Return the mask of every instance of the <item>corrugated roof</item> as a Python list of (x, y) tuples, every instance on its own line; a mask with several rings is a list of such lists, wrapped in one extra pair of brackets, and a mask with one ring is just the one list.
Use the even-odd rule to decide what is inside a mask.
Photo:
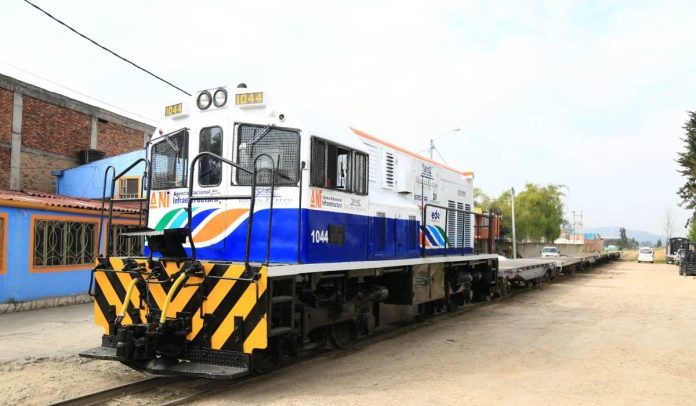
[[(85, 199), (59, 195), (42, 192), (25, 190), (18, 191), (0, 190), (0, 205), (5, 201), (12, 201), (44, 205), (48, 206), (99, 211), (101, 208), (101, 200), (95, 199)], [(126, 203), (114, 203), (114, 211), (124, 213), (138, 213), (138, 204)], [(105, 210), (108, 210), (108, 204), (105, 204)]]

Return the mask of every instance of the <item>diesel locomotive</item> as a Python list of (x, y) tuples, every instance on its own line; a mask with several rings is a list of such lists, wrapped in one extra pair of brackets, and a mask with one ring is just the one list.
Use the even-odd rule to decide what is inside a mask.
[(108, 241), (91, 274), (95, 322), (104, 329), (101, 346), (81, 353), (86, 357), (115, 360), (146, 373), (226, 379), (269, 368), (304, 351), (344, 345), (400, 321), (442, 313), (473, 300), (487, 299), (496, 287), (498, 255), (474, 252), (475, 215), (473, 208), (473, 173), (460, 171), (414, 153), (353, 128), (289, 109), (272, 92), (240, 86), (199, 90), (191, 100), (165, 107), (165, 118), (147, 145), (147, 156), (112, 178), (111, 189), (125, 173), (145, 166), (143, 225), (126, 231), (128, 237), (146, 240), (143, 256), (119, 257), (110, 253)]

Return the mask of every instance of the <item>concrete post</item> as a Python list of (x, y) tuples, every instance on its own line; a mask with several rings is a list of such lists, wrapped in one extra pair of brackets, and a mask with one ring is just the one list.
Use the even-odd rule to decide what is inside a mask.
[(90, 138), (90, 149), (97, 149), (98, 131), (98, 120), (96, 116), (91, 116)]
[(22, 124), (23, 98), (22, 93), (15, 91), (13, 101), (12, 129), (11, 148), (10, 177), (10, 190), (20, 190), (21, 186), (21, 174), (20, 170), (21, 166)]

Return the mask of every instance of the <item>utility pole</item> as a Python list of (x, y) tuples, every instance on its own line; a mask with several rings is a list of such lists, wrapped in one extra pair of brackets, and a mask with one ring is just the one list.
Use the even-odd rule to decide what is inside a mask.
[(512, 200), (511, 206), (512, 210), (512, 235), (513, 255), (513, 259), (516, 259), (516, 240), (515, 219), (515, 191), (514, 187), (511, 188)]
[(435, 149), (434, 139), (430, 138), (429, 156), (432, 161), (433, 157), (433, 153)]

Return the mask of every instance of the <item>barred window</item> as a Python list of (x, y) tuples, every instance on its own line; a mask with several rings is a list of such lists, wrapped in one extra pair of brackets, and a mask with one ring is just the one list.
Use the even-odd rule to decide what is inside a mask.
[(141, 236), (137, 237), (125, 236), (123, 233), (136, 226), (120, 224), (112, 224), (111, 228), (111, 232), (109, 236), (109, 253), (114, 256), (120, 257), (135, 256), (142, 256), (144, 241), (144, 237)]
[[(254, 159), (261, 154), (266, 154), (272, 157), (274, 162), (277, 167), (275, 185), (293, 185), (297, 183), (299, 178), (299, 159), (300, 137), (297, 131), (272, 127), (266, 127), (243, 124), (239, 126), (238, 135), (238, 143), (237, 164), (249, 170), (253, 170)], [(257, 185), (271, 185), (271, 161), (260, 157), (257, 170)], [(242, 171), (236, 170), (237, 185), (252, 185), (252, 175)]]
[(314, 186), (325, 187), (326, 171), (326, 142), (313, 137), (312, 142), (311, 167), (310, 175), (311, 179), (311, 185)]
[(188, 148), (188, 131), (184, 129), (175, 134), (164, 138), (152, 147), (152, 189), (160, 189), (181, 188), (187, 186)]
[(33, 266), (38, 267), (43, 267), (92, 264), (96, 255), (95, 232), (98, 223), (89, 222), (45, 220), (37, 219), (34, 224)]
[[(199, 185), (204, 186), (216, 186), (220, 184), (222, 179), (222, 162), (211, 157), (205, 156), (199, 159), (198, 178)], [(222, 128), (216, 126), (202, 129), (200, 133), (199, 148), (199, 152), (210, 152), (217, 155), (222, 156), (223, 152), (223, 133)]]
[(368, 195), (368, 177), (369, 167), (367, 155), (317, 138), (313, 138), (312, 147), (310, 178), (312, 186), (345, 191), (363, 195)]
[(357, 194), (362, 195), (368, 195), (368, 155), (356, 152), (355, 151), (354, 158), (355, 162), (353, 166), (354, 170), (352, 178), (353, 186), (352, 190)]

